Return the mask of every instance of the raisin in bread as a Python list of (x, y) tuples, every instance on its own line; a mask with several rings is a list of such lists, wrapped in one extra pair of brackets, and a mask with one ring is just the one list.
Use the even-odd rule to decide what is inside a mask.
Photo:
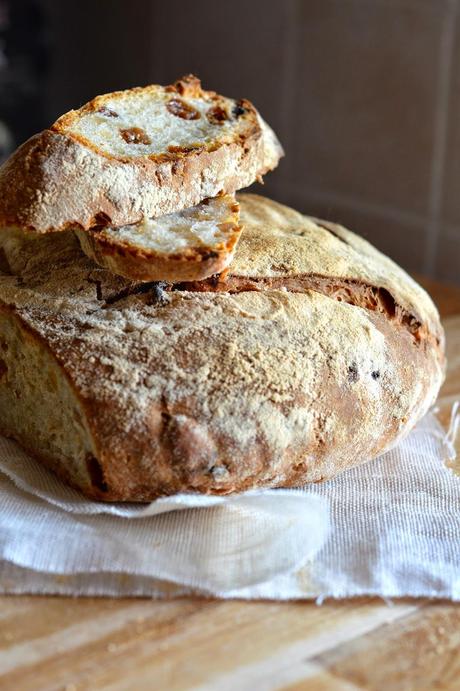
[(86, 495), (106, 501), (144, 501), (181, 491), (222, 494), (258, 487), (290, 487), (327, 478), (382, 453), (406, 434), (435, 400), (444, 374), (444, 338), (437, 311), (427, 294), (408, 275), (362, 239), (339, 226), (308, 218), (287, 207), (254, 195), (240, 195), (241, 216), (245, 229), (226, 277), (178, 284), (135, 283), (97, 267), (83, 254), (73, 233), (29, 237), (13, 231), (0, 237), (0, 429)]
[(0, 169), (0, 227), (13, 226), (42, 233), (77, 227), (84, 230), (97, 226), (123, 226), (189, 208), (221, 193), (229, 194), (249, 185), (275, 167), (283, 153), (278, 140), (250, 102), (244, 99), (234, 100), (203, 89), (197, 77), (188, 76), (167, 87), (155, 85), (98, 96), (80, 109), (65, 114), (48, 129), (30, 139), (20, 147)]

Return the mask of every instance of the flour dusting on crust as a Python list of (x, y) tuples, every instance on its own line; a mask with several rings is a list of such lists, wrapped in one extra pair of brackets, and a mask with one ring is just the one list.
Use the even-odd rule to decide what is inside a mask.
[[(147, 500), (158, 495), (181, 491), (225, 493), (258, 486), (292, 486), (329, 477), (377, 455), (405, 434), (435, 400), (444, 374), (442, 331), (437, 313), (428, 296), (395, 265), (346, 230), (334, 227), (338, 237), (313, 221), (266, 199), (241, 195), (240, 200), (245, 229), (228, 276), (229, 283), (247, 277), (268, 279), (257, 288), (232, 292), (150, 286), (141, 288), (98, 267), (83, 255), (71, 233), (30, 240), (2, 234), (10, 271), (0, 274), (0, 299), (49, 346), (82, 401), (108, 490), (98, 498)], [(352, 287), (364, 282), (385, 288), (402, 310), (415, 312), (422, 327), (418, 337), (395, 315), (372, 309), (340, 300), (317, 289), (292, 290), (269, 286), (270, 277), (289, 278), (320, 274), (332, 284), (348, 279)], [(86, 493), (98, 494), (95, 488), (85, 487)]]

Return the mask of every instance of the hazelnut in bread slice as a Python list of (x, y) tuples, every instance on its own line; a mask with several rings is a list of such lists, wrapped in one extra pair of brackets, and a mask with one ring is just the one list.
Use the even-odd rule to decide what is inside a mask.
[(239, 206), (233, 195), (222, 195), (206, 200), (194, 207), (154, 219), (145, 219), (138, 223), (117, 228), (105, 227), (88, 231), (77, 231), (81, 246), (85, 253), (101, 266), (116, 274), (139, 281), (168, 281), (173, 282), (199, 280), (223, 271), (231, 261), (242, 229), (238, 226)]
[(34, 136), (21, 146), (0, 169), (0, 227), (13, 226), (41, 233), (78, 228), (86, 230), (102, 225), (118, 227), (136, 223), (145, 218), (154, 218), (195, 206), (205, 199), (223, 193), (230, 194), (251, 184), (276, 166), (283, 152), (277, 138), (250, 102), (244, 99), (235, 100), (202, 89), (199, 79), (190, 75), (167, 87), (153, 85), (116, 92), (97, 97), (79, 109), (71, 111), (61, 117), (48, 129)]

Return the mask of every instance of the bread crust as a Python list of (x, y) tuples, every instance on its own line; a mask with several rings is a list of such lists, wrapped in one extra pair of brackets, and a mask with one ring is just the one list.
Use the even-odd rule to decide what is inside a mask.
[[(98, 97), (78, 111), (72, 111), (59, 119), (51, 128), (34, 136), (22, 145), (0, 168), (0, 225), (16, 227), (40, 233), (77, 228), (85, 230), (102, 225), (121, 226), (135, 223), (146, 217), (157, 217), (196, 205), (205, 198), (214, 197), (223, 192), (230, 194), (251, 184), (276, 166), (283, 152), (274, 134), (260, 118), (253, 105), (246, 101), (241, 128), (230, 137), (187, 150), (129, 158), (111, 156), (69, 130), (70, 125), (83, 113), (99, 108), (110, 98), (119, 94), (129, 99), (129, 91)], [(198, 93), (211, 100), (224, 98), (202, 90), (198, 79), (180, 80), (170, 87), (173, 93)], [(163, 87), (150, 86), (132, 92), (155, 90)]]
[(158, 253), (146, 253), (129, 245), (111, 242), (109, 238), (99, 239), (92, 234), (77, 231), (82, 248), (88, 256), (101, 266), (114, 273), (136, 281), (148, 282), (153, 281), (167, 281), (173, 283), (177, 282), (201, 280), (225, 270), (231, 262), (237, 237), (233, 237), (233, 242), (222, 248), (213, 250), (190, 248), (186, 253), (175, 255), (162, 255)]
[[(245, 230), (226, 281), (228, 290), (212, 290), (212, 280), (193, 286), (176, 286), (174, 290), (126, 282), (95, 266), (83, 255), (72, 238), (38, 238), (30, 248), (7, 252), (11, 275), (0, 273), (0, 298), (4, 308), (46, 343), (79, 398), (91, 431), (90, 447), (95, 450), (96, 472), (84, 482), (71, 481), (88, 496), (106, 501), (146, 501), (175, 492), (228, 493), (258, 487), (290, 487), (329, 478), (383, 452), (406, 434), (435, 401), (445, 370), (443, 334), (437, 311), (426, 293), (392, 262), (351, 233), (334, 225), (332, 234), (319, 223), (273, 202), (249, 194), (239, 198)], [(57, 458), (51, 458), (43, 461), (65, 476)], [(316, 267), (322, 266), (321, 282)]]
[(225, 240), (213, 245), (187, 246), (174, 253), (167, 253), (145, 248), (140, 245), (125, 241), (101, 230), (97, 231), (76, 231), (83, 251), (98, 264), (114, 273), (136, 281), (161, 281), (178, 282), (200, 280), (221, 272), (230, 264), (242, 229), (238, 222), (239, 208), (234, 198), (222, 201), (228, 208), (227, 220), (223, 223), (216, 222), (216, 227), (225, 234)]

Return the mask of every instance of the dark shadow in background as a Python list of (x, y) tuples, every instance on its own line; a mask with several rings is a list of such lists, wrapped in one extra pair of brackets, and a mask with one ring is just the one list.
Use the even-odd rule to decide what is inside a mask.
[(287, 17), (287, 3), (261, 0), (235, 0), (231, 3), (202, 0), (198, 3), (174, 0), (80, 0), (76, 2), (53, 0), (0, 0), (1, 53), (4, 58), (3, 68), (0, 61), (0, 84), (4, 84), (0, 100), (0, 117), (11, 129), (16, 146), (33, 134), (50, 124), (63, 112), (78, 107), (98, 94), (150, 83), (170, 83), (184, 74), (192, 72), (200, 77), (204, 86), (230, 96), (251, 98), (283, 140), (283, 98)]

